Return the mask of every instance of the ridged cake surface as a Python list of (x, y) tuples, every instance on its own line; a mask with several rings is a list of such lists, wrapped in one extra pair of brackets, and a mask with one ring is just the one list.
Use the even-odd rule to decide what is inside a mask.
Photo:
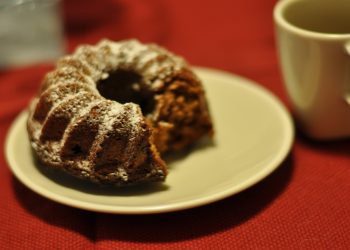
[(39, 161), (45, 165), (63, 170), (75, 176), (96, 182), (123, 185), (164, 180), (167, 174), (166, 166), (159, 154), (185, 148), (203, 136), (212, 134), (212, 125), (201, 83), (183, 59), (154, 44), (142, 44), (136, 40), (128, 40), (117, 42), (104, 40), (94, 46), (88, 45), (80, 46), (75, 52), (60, 59), (55, 69), (46, 75), (38, 96), (31, 102), (27, 126), (33, 150)]

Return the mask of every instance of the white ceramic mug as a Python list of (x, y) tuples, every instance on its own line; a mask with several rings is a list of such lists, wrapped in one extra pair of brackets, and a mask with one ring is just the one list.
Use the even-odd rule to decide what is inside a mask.
[(318, 139), (333, 139), (350, 136), (350, 8), (350, 0), (280, 0), (274, 8), (274, 17), (281, 67), (288, 94), (290, 98), (295, 118), (302, 130), (311, 137)]

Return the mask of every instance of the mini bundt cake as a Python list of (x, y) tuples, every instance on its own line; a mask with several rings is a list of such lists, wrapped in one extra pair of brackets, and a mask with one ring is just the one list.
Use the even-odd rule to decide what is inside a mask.
[(201, 82), (189, 68), (183, 59), (154, 44), (145, 45), (135, 40), (128, 40), (117, 42), (103, 40), (95, 46), (85, 45), (81, 46), (71, 55), (65, 56), (58, 61), (56, 68), (45, 76), (38, 96), (31, 102), (27, 124), (29, 136), (33, 150), (39, 161), (47, 166), (64, 170), (74, 176), (100, 183), (110, 183), (121, 186), (135, 183), (163, 181), (167, 174), (167, 168), (160, 154), (186, 148), (204, 135), (212, 135), (213, 129)]

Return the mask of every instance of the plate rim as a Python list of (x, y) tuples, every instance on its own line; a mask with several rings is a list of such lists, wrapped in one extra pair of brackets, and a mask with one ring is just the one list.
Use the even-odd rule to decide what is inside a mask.
[[(5, 140), (5, 158), (11, 171), (19, 181), (23, 183), (28, 188), (38, 194), (50, 200), (69, 206), (89, 211), (116, 214), (152, 214), (178, 211), (206, 205), (226, 198), (234, 195), (256, 184), (264, 179), (280, 166), (283, 161), (287, 156), (291, 149), (294, 141), (295, 131), (292, 118), (289, 112), (282, 102), (269, 90), (250, 79), (237, 75), (222, 70), (204, 67), (193, 67), (196, 72), (219, 74), (228, 78), (234, 78), (244, 82), (245, 87), (251, 91), (258, 92), (271, 102), (275, 103), (275, 107), (278, 112), (279, 116), (283, 117), (284, 131), (283, 147), (277, 152), (275, 157), (271, 160), (263, 170), (251, 176), (238, 185), (232, 186), (206, 196), (201, 196), (197, 198), (168, 204), (158, 205), (148, 205), (143, 207), (133, 206), (115, 206), (88, 202), (74, 199), (64, 196), (43, 188), (39, 185), (32, 181), (17, 167), (15, 156), (11, 153), (14, 143), (15, 133), (21, 125), (21, 121), (25, 122), (27, 114), (27, 109), (23, 110), (13, 121), (7, 132)], [(242, 87), (241, 83), (238, 84)]]

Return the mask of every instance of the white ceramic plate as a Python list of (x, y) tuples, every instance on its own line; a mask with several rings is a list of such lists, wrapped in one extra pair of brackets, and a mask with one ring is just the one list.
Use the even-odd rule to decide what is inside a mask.
[(41, 195), (57, 202), (83, 209), (109, 213), (136, 214), (159, 213), (186, 209), (210, 203), (237, 193), (251, 186), (264, 178), (279, 166), (290, 150), (293, 141), (294, 131), (290, 115), (277, 98), (263, 88), (247, 79), (217, 70), (202, 68), (196, 68), (197, 72), (204, 83), (215, 125), (215, 139), (213, 143), (203, 142), (198, 144), (190, 153), (181, 155), (169, 160), (169, 173), (165, 184), (117, 189), (97, 186), (54, 171), (41, 170), (33, 160), (26, 130), (26, 123), (27, 113), (23, 111), (14, 122), (8, 134), (6, 145), (6, 154), (9, 165), (15, 176), (26, 186)]

